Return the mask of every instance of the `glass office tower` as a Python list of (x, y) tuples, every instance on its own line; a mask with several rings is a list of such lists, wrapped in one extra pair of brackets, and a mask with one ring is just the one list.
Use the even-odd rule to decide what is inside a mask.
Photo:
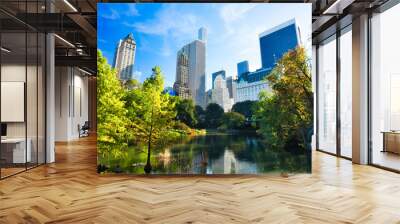
[(192, 41), (191, 43), (187, 44), (180, 49), (180, 52), (185, 53), (188, 57), (189, 66), (188, 67), (189, 71), (188, 72), (188, 83), (192, 98), (195, 104), (205, 108), (206, 104), (205, 103), (206, 98), (205, 93), (205, 85), (206, 63), (206, 44), (205, 33), (206, 31), (204, 27), (199, 30), (199, 35), (197, 40)]
[(238, 76), (239, 78), (242, 74), (250, 72), (249, 71), (249, 64), (247, 60), (245, 61), (244, 61), (237, 63), (237, 68)]
[(300, 44), (299, 31), (295, 19), (293, 19), (286, 22), (271, 29), (267, 30), (259, 35), (259, 38), (261, 54), (262, 68), (272, 68), (279, 59), (290, 49), (293, 49)]

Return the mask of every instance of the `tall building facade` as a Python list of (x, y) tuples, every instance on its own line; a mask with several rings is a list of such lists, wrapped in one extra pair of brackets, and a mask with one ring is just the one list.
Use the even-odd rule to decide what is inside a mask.
[(208, 41), (207, 40), (207, 32), (206, 28), (203, 27), (199, 29), (198, 34), (198, 39), (204, 42)]
[(177, 96), (178, 96), (184, 99), (190, 99), (191, 97), (191, 93), (189, 89), (189, 61), (188, 57), (185, 53), (180, 51), (177, 56), (176, 76), (176, 80), (174, 84), (173, 88)]
[(236, 81), (232, 76), (226, 78), (226, 85), (228, 89), (230, 98), (235, 98), (237, 88)]
[(222, 75), (226, 73), (217, 73), (220, 74), (216, 76), (214, 80), (213, 86), (214, 86), (212, 90), (211, 91), (211, 102), (219, 105), (224, 109), (224, 113), (230, 111), (232, 107), (234, 102), (233, 98), (230, 97), (229, 90), (227, 87), (226, 80), (224, 75)]
[(214, 82), (216, 77), (220, 75), (225, 79), (226, 78), (226, 74), (225, 70), (222, 70), (212, 73), (212, 88), (214, 88)]
[[(188, 57), (188, 84), (191, 96), (195, 104), (205, 108), (206, 105), (205, 100), (205, 88), (206, 74), (205, 76), (206, 70), (206, 41), (204, 36), (199, 35), (198, 39), (184, 46), (179, 52), (186, 54)], [(206, 33), (206, 28), (201, 28), (198, 33), (201, 34)], [(202, 29), (204, 30), (201, 32), (200, 31)]]
[(268, 69), (259, 69), (258, 71), (245, 73), (237, 80), (236, 88), (235, 103), (238, 102), (247, 101), (245, 100), (255, 101), (259, 100), (259, 93), (264, 90), (265, 91), (271, 90), (270, 89), (267, 83), (263, 78), (268, 75), (268, 73), (272, 70)]
[(274, 67), (275, 63), (289, 50), (293, 49), (300, 44), (299, 32), (300, 34), (295, 18), (288, 21), (265, 31), (259, 35), (259, 39), (261, 55), (262, 68), (270, 68)]
[(237, 64), (238, 74), (235, 102), (240, 102), (248, 100), (255, 101), (259, 100), (259, 95), (261, 91), (269, 91), (270, 89), (267, 82), (264, 79), (272, 70), (283, 55), (290, 50), (292, 50), (300, 44), (300, 38), (299, 36), (300, 32), (296, 23), (295, 19), (293, 19), (288, 21), (263, 32), (259, 36), (262, 67), (254, 72), (248, 72), (248, 65), (247, 61), (241, 62)]
[(115, 52), (113, 66), (117, 71), (117, 75), (120, 80), (124, 81), (129, 80), (134, 78), (133, 76), (134, 72), (133, 68), (135, 60), (136, 44), (136, 43), (133, 37), (133, 34), (129, 34), (123, 39), (119, 41)]
[(238, 77), (245, 73), (249, 72), (249, 65), (247, 60), (245, 61), (244, 61), (237, 63), (237, 67)]

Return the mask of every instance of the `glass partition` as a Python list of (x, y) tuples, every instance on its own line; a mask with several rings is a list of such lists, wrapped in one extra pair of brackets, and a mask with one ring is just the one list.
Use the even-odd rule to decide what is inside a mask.
[[(0, 48), (1, 53), (0, 62), (0, 90), (1, 95), (0, 100), (1, 141), (0, 148), (0, 178), (4, 178), (11, 175), (21, 172), (45, 162), (45, 71), (44, 67), (46, 58), (45, 47), (46, 42), (44, 34), (13, 16), (14, 15), (0, 11)], [(38, 13), (43, 11), (43, 1), (0, 1), (0, 7), (5, 10), (15, 12), (16, 17), (23, 17), (25, 12), (32, 13)]]
[(27, 144), (27, 140), (26, 135), (27, 131), (26, 120), (26, 87), (27, 69), (26, 62), (27, 58), (26, 37), (26, 32), (12, 32), (6, 33), (2, 32), (1, 37), (2, 54), (1, 61), (1, 107), (0, 105), (2, 134), (1, 139), (1, 162), (2, 160), (1, 172), (2, 178), (22, 171), (26, 170), (26, 163), (31, 161), (30, 143)]
[(340, 129), (341, 127), (340, 136), (340, 151), (341, 155), (348, 158), (352, 158), (352, 36), (351, 25), (341, 31), (340, 42), (340, 107)]
[(397, 25), (400, 20), (400, 5), (397, 5), (384, 12), (373, 16), (371, 20), (372, 38), (372, 50), (371, 94), (371, 112), (370, 110), (372, 148), (371, 153), (371, 162), (376, 165), (400, 171), (400, 76), (400, 65), (398, 57), (400, 50), (400, 27)]
[(318, 120), (318, 149), (324, 151), (332, 153), (336, 153), (336, 83), (336, 37), (335, 35), (319, 45), (318, 50)]

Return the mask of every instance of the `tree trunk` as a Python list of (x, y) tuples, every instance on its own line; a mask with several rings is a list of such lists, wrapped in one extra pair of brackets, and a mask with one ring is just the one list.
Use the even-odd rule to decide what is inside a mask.
[(150, 163), (151, 149), (151, 132), (149, 138), (148, 143), (148, 147), (147, 162), (144, 168), (144, 170), (146, 174), (150, 174), (150, 173), (152, 169), (151, 162)]
[(147, 162), (144, 168), (144, 170), (146, 174), (150, 174), (152, 168), (150, 160), (151, 152), (151, 141), (153, 129), (153, 117), (154, 107), (152, 107), (151, 116), (151, 123), (149, 135), (148, 140), (148, 147)]

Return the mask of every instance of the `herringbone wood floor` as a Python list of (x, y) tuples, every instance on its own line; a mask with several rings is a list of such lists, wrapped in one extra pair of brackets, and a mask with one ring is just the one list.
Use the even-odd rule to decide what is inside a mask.
[(88, 138), (81, 141), (57, 145), (57, 163), (40, 167), (10, 178), (0, 181), (0, 223), (179, 223), (374, 223), (400, 223), (400, 175), (368, 166), (352, 165), (350, 161), (336, 158), (316, 151), (313, 155), (313, 175), (304, 174), (291, 176), (287, 178), (278, 176), (202, 177), (144, 177), (122, 176), (99, 176), (96, 172), (96, 150), (94, 138)]

